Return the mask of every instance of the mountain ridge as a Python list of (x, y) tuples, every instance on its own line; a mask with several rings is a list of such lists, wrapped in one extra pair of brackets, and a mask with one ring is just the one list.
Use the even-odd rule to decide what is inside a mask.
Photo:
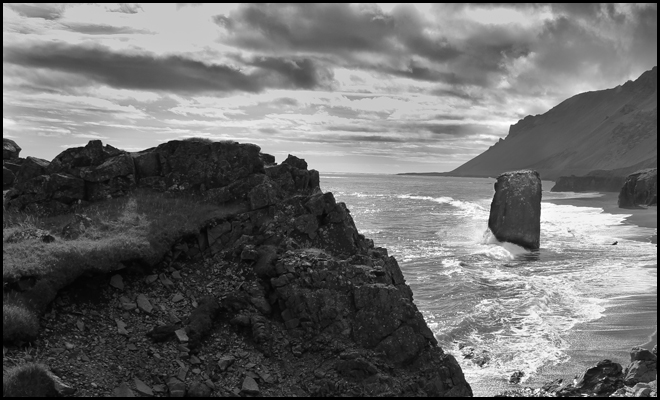
[(609, 89), (580, 93), (565, 100), (545, 113), (533, 116), (529, 115), (510, 126), (509, 133), (505, 139), (501, 139), (483, 153), (450, 172), (428, 174), (447, 176), (493, 177), (507, 171), (522, 169), (533, 169), (538, 171), (544, 180), (556, 180), (559, 176), (574, 175), (586, 175), (595, 170), (601, 170), (606, 175), (611, 170), (625, 170), (633, 166), (642, 168), (657, 167), (657, 67), (653, 67), (637, 79)]

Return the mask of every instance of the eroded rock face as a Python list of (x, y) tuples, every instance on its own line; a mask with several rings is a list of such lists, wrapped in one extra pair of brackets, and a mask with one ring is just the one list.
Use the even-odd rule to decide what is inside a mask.
[(657, 168), (653, 168), (639, 171), (629, 175), (621, 189), (618, 200), (618, 206), (621, 208), (631, 208), (642, 206), (657, 205)]
[(540, 175), (535, 171), (525, 170), (502, 173), (494, 184), (495, 192), (491, 205), (488, 227), (498, 240), (513, 243), (532, 250), (538, 249), (540, 244), (540, 221), (542, 189)]
[[(242, 265), (254, 281), (247, 281), (235, 292), (223, 295), (219, 305), (220, 318), (242, 328), (260, 348), (263, 353), (277, 358), (282, 349), (280, 337), (291, 343), (293, 355), (322, 353), (327, 361), (339, 374), (361, 381), (378, 375), (371, 388), (375, 394), (397, 393), (401, 395), (468, 396), (473, 394), (456, 360), (443, 352), (413, 301), (413, 296), (395, 259), (383, 248), (374, 247), (373, 242), (358, 233), (346, 204), (336, 201), (332, 193), (315, 193), (311, 195), (295, 195), (269, 206), (211, 221), (199, 232), (207, 238), (201, 241), (199, 235), (190, 235), (190, 239), (174, 248), (186, 248), (185, 257), (192, 259), (225, 259)], [(317, 395), (341, 395), (339, 390), (324, 392), (320, 387)], [(211, 323), (207, 318), (204, 329), (191, 329), (199, 333), (207, 330)], [(335, 347), (345, 349), (338, 355), (329, 349)], [(215, 305), (207, 316), (216, 313)], [(397, 371), (396, 376), (390, 374), (393, 368)]]

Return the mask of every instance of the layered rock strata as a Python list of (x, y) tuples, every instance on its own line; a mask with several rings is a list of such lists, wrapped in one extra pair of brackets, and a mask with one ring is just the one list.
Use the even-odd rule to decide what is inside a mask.
[(528, 249), (534, 250), (539, 248), (540, 242), (540, 223), (542, 190), (540, 175), (535, 171), (525, 170), (502, 173), (494, 185), (495, 193), (491, 205), (488, 226), (495, 237), (500, 241), (513, 243)]

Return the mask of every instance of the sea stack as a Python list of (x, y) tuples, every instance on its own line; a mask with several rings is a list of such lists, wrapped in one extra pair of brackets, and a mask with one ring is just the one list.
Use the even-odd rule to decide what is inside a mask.
[(538, 250), (540, 242), (540, 223), (542, 187), (538, 172), (531, 170), (518, 170), (520, 171), (505, 172), (498, 177), (494, 186), (495, 192), (491, 206), (488, 227), (498, 240), (513, 243), (530, 250)]
[(618, 199), (618, 206), (621, 208), (632, 208), (640, 206), (647, 206), (657, 204), (657, 168), (651, 168), (638, 171), (629, 175), (626, 179), (620, 192)]

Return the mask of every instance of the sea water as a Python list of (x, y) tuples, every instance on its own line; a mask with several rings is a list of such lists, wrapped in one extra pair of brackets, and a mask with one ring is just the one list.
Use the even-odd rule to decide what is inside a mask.
[[(607, 214), (600, 208), (580, 207), (542, 202), (541, 221), (541, 249), (533, 253), (513, 244), (497, 242), (486, 228), (495, 179), (361, 174), (321, 174), (322, 190), (333, 192), (335, 199), (346, 203), (360, 233), (373, 240), (376, 246), (386, 247), (397, 260), (414, 294), (414, 300), (444, 350), (457, 358), (476, 395), (488, 395), (493, 382), (505, 383), (516, 370), (524, 372), (523, 383), (534, 377), (542, 366), (559, 365), (569, 360), (570, 332), (578, 324), (597, 320), (605, 314), (612, 296), (651, 292), (657, 289), (655, 270), (644, 266), (657, 264), (657, 246), (632, 239), (653, 234), (655, 230), (623, 224), (626, 214)], [(553, 182), (543, 181), (543, 200), (599, 196), (594, 193), (550, 193)], [(480, 366), (463, 357), (469, 347), (488, 361)]]

